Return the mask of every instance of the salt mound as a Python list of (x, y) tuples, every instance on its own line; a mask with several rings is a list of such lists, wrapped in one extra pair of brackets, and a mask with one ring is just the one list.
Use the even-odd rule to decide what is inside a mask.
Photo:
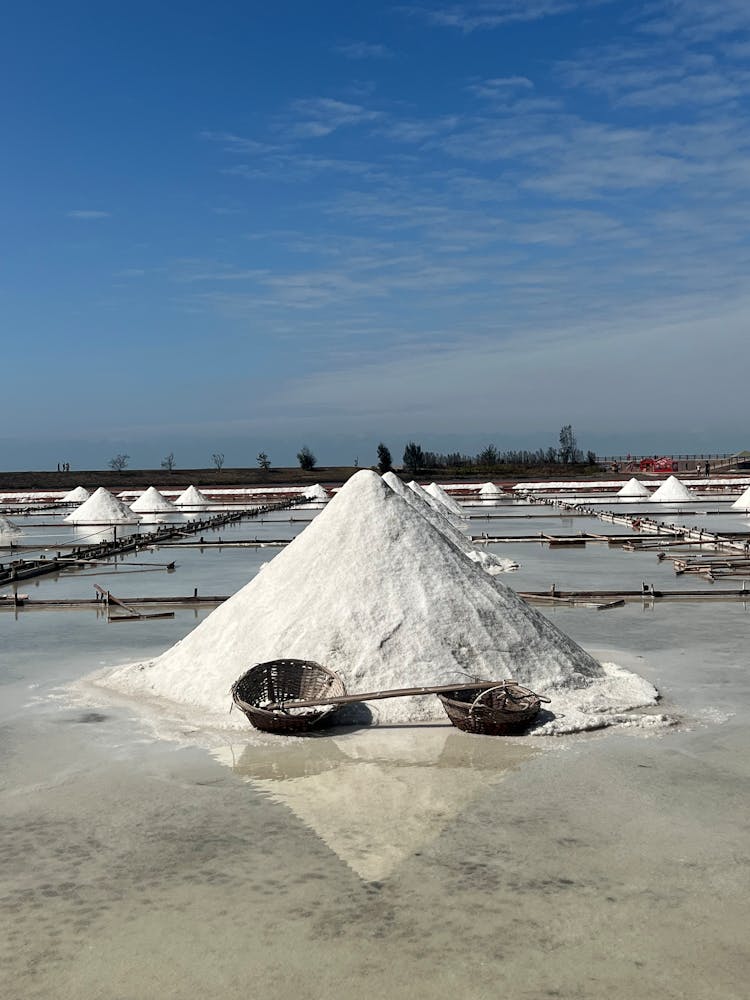
[(426, 519), (433, 527), (444, 535), (473, 561), (481, 565), (486, 572), (493, 575), (518, 569), (518, 564), (511, 560), (503, 558), (487, 551), (477, 549), (459, 528), (455, 521), (433, 507), (420, 495), (402, 482), (391, 470), (383, 475), (383, 481)]
[(154, 487), (150, 486), (135, 502), (131, 504), (131, 510), (140, 513), (174, 512), (175, 508), (173, 504), (166, 498)]
[(747, 511), (750, 510), (750, 485), (739, 498), (732, 504), (730, 509), (734, 509)]
[[(602, 665), (512, 591), (482, 571), (374, 473), (364, 469), (352, 477), (318, 517), (254, 579), (209, 616), (185, 638), (153, 661), (117, 668), (99, 676), (96, 682), (130, 694), (154, 697), (190, 706), (202, 721), (246, 726), (239, 712), (228, 717), (230, 684), (253, 663), (283, 657), (313, 659), (339, 672), (350, 692), (460, 682), (476, 677), (511, 677), (554, 698), (556, 707), (581, 704), (600, 715), (656, 700), (656, 689), (635, 675), (617, 672), (614, 703), (607, 697), (612, 670)], [(369, 707), (376, 721), (399, 722), (445, 718), (436, 697), (373, 702)]]
[(63, 503), (81, 503), (87, 500), (91, 495), (88, 490), (81, 486), (78, 486), (64, 495), (58, 502)]
[(503, 496), (504, 492), (499, 486), (492, 482), (486, 482), (479, 490), (479, 495), (486, 497), (492, 497)]
[(434, 482), (425, 488), (425, 492), (432, 496), (439, 503), (452, 515), (460, 517), (464, 517), (464, 512), (457, 502), (438, 484)]
[(198, 489), (193, 485), (191, 485), (178, 496), (174, 502), (174, 507), (206, 507), (209, 503), (208, 498)]
[(64, 520), (73, 523), (102, 523), (126, 521), (132, 523), (137, 523), (138, 519), (130, 508), (116, 498), (103, 487), (99, 487), (83, 504), (68, 515)]
[(679, 479), (674, 476), (670, 476), (650, 497), (650, 501), (657, 502), (691, 501), (697, 499), (696, 495), (687, 488), (684, 485)]
[(650, 497), (650, 492), (645, 485), (633, 476), (630, 480), (623, 485), (616, 495), (622, 497)]
[(0, 515), (0, 537), (11, 538), (22, 534), (22, 529), (14, 522)]
[(315, 484), (315, 485), (305, 490), (302, 495), (304, 499), (315, 501), (329, 501), (329, 495), (325, 489), (319, 484)]
[(418, 483), (414, 479), (407, 484), (408, 489), (410, 490), (424, 502), (443, 517), (448, 517), (448, 512), (444, 505), (428, 492)]

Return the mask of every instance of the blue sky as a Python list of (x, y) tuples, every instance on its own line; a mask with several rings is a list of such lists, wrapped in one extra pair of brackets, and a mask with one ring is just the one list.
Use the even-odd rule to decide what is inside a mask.
[(554, 445), (561, 424), (573, 423), (580, 445), (604, 452), (731, 450), (750, 446), (744, 427), (748, 362), (750, 6), (745, 0), (461, 0), (391, 4), (283, 2), (73, 3), (6, 4), (0, 65), (2, 92), (0, 323), (2, 328), (0, 468), (103, 467), (115, 452), (128, 452), (134, 466), (154, 466), (171, 450), (182, 467), (208, 464), (212, 452), (223, 451), (227, 465), (252, 464), (261, 449), (281, 466), (307, 443), (322, 463), (373, 462), (380, 439), (398, 456), (409, 438), (437, 451)]

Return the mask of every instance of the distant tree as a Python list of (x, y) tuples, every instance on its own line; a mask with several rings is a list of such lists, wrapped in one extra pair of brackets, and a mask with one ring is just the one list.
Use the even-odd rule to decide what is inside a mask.
[(403, 458), (403, 464), (410, 472), (415, 473), (424, 467), (425, 463), (425, 458), (424, 453), (420, 445), (414, 442), (408, 442), (404, 449)]
[(311, 471), (317, 463), (317, 459), (308, 446), (304, 445), (297, 454), (297, 458), (301, 469), (307, 471)]
[(161, 467), (166, 470), (170, 472), (175, 468), (176, 462), (174, 453), (170, 452), (161, 462)]
[(212, 462), (218, 471), (222, 470), (224, 463), (224, 453), (212, 453)]
[(492, 445), (489, 445), (479, 453), (476, 457), (477, 466), (494, 466), (498, 464), (500, 459), (500, 456), (496, 448)]
[(586, 455), (586, 461), (588, 465), (592, 466), (598, 464), (597, 456), (596, 453), (589, 449)]
[(381, 475), (392, 469), (392, 457), (390, 451), (386, 445), (382, 442), (377, 446), (378, 470)]
[(562, 427), (559, 434), (559, 447), (560, 461), (566, 464), (576, 462), (577, 444), (572, 425), (569, 424)]
[(262, 470), (267, 471), (271, 467), (271, 463), (268, 456), (265, 452), (258, 453), (257, 460), (258, 465)]
[(127, 466), (129, 462), (130, 456), (126, 454), (121, 454), (119, 453), (110, 460), (108, 464), (110, 468), (115, 471), (122, 472)]

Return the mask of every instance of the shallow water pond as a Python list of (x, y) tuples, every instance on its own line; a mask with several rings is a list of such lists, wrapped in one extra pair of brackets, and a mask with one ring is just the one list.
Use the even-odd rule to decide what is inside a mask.
[[(195, 624), (194, 612), (178, 612), (173, 620), (110, 625), (94, 612), (0, 613), (0, 860), (3, 932), (0, 936), (0, 991), (11, 1000), (125, 1000), (263, 996), (281, 1000), (318, 997), (543, 998), (743, 998), (747, 995), (750, 837), (747, 641), (750, 617), (739, 603), (631, 605), (608, 612), (566, 607), (549, 612), (557, 623), (592, 652), (640, 672), (658, 685), (680, 725), (653, 735), (624, 730), (557, 739), (472, 737), (441, 725), (346, 731), (300, 740), (259, 736), (252, 731), (185, 734), (183, 745), (155, 739), (152, 729), (122, 705), (72, 703), (61, 695), (65, 684), (103, 665), (149, 657), (170, 646)], [(569, 551), (519, 544), (512, 551), (523, 567), (502, 581), (537, 590), (551, 575), (560, 584), (639, 581), (648, 567), (661, 572), (653, 556), (593, 546)], [(176, 571), (130, 577), (157, 592), (240, 586), (261, 564), (257, 549), (181, 551)], [(92, 580), (40, 581), (39, 593), (83, 591)]]

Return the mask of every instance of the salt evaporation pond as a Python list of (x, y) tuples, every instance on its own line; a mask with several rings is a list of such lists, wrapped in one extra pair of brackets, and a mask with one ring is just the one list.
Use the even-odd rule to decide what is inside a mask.
[[(4, 762), (0, 835), (7, 928), (0, 946), (2, 995), (27, 1000), (210, 996), (247, 997), (249, 968), (271, 997), (378, 995), (485, 998), (554, 996), (625, 1000), (645, 993), (669, 998), (744, 997), (746, 974), (748, 720), (750, 691), (744, 659), (750, 610), (740, 603), (630, 605), (610, 612), (567, 608), (551, 614), (572, 638), (601, 659), (613, 660), (653, 681), (683, 725), (656, 735), (626, 729), (547, 742), (470, 737), (440, 725), (346, 732), (308, 741), (258, 740), (252, 730), (227, 731), (207, 755), (186, 731), (180, 743), (158, 741), (128, 707), (74, 705), (49, 694), (96, 669), (157, 655), (191, 629), (195, 612), (179, 612), (174, 620), (109, 626), (92, 612), (0, 613), (0, 741)], [(569, 551), (519, 543), (521, 568), (508, 579), (520, 590), (555, 577), (561, 587), (574, 578), (602, 588), (614, 576), (637, 587), (648, 566), (665, 581), (670, 572), (651, 555), (592, 546)], [(132, 578), (160, 593), (173, 593), (203, 579), (241, 584), (272, 550), (196, 549), (181, 551), (175, 576), (146, 573)], [(38, 596), (81, 586), (72, 578), (39, 581)], [(248, 521), (235, 537), (255, 535), (257, 524)]]

